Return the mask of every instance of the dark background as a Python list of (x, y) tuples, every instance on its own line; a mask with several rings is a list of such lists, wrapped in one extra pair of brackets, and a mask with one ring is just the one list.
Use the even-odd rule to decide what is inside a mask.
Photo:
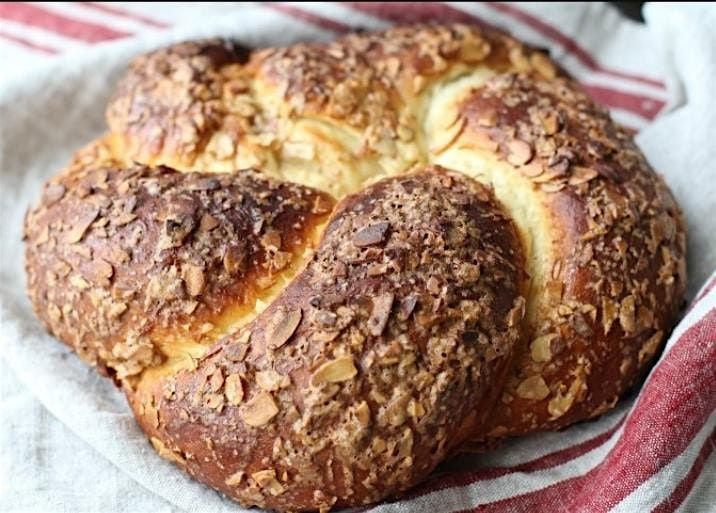
[(642, 22), (643, 18), (641, 14), (641, 10), (644, 2), (608, 2), (610, 3), (618, 8), (623, 14), (632, 19), (638, 21)]

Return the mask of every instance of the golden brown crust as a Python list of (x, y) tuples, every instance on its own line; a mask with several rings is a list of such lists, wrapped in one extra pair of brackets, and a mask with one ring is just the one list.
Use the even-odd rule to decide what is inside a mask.
[(84, 359), (103, 368), (121, 380), (135, 375), (177, 353), (172, 344), (207, 345), (224, 331), (234, 329), (242, 311), (253, 310), (255, 300), (299, 260), (313, 232), (332, 207), (332, 200), (324, 194), (294, 184), (276, 183), (248, 170), (236, 175), (181, 174), (166, 168), (151, 169), (141, 166), (126, 168), (77, 166), (47, 183), (39, 206), (28, 214), (26, 222), (28, 289), (37, 312), (50, 331), (75, 349)]
[[(366, 503), (402, 490), (422, 477), (462, 439), (486, 440), (564, 426), (605, 412), (644, 373), (672, 326), (685, 290), (685, 225), (669, 191), (625, 132), (545, 55), (503, 34), (465, 25), (400, 27), (376, 34), (351, 34), (335, 41), (253, 51), (219, 40), (183, 43), (137, 58), (121, 83), (107, 111), (110, 132), (77, 155), (73, 166), (51, 182), (40, 209), (26, 219), (27, 261), (32, 303), (53, 333), (116, 376), (157, 450), (209, 484), (242, 501), (286, 510)], [(174, 247), (155, 214), (189, 204), (219, 220), (213, 237)], [(130, 195), (135, 195), (138, 220), (149, 234), (133, 249), (146, 257), (116, 265), (102, 255), (127, 235), (114, 228)], [(140, 275), (155, 277), (173, 273), (158, 289), (181, 291), (152, 308)], [(117, 324), (104, 314), (121, 297), (113, 283), (125, 280), (135, 298)], [(234, 265), (244, 253), (226, 252), (237, 232), (255, 257), (246, 268)], [(119, 188), (132, 175), (166, 188), (164, 196), (149, 195), (145, 185)], [(450, 374), (454, 386), (433, 390), (438, 379), (421, 389), (421, 375)], [(173, 225), (179, 234), (215, 224), (202, 216)], [(149, 343), (126, 347), (137, 318)], [(241, 213), (252, 204), (263, 225), (257, 234)], [(134, 161), (146, 166), (166, 165), (189, 174), (133, 166)], [(322, 231), (333, 198), (343, 199)], [(201, 189), (214, 175), (220, 186)], [(163, 260), (148, 259), (165, 245)], [(399, 425), (389, 421), (399, 403)], [(445, 358), (435, 344), (448, 344)], [(309, 252), (323, 233), (313, 258)], [(227, 268), (242, 269), (226, 278)]]
[(613, 123), (605, 110), (598, 107), (568, 79), (537, 80), (527, 75), (501, 75), (489, 80), (484, 87), (471, 93), (457, 111), (463, 116), (466, 134), (455, 141), (456, 146), (475, 140), (494, 145), (494, 151), (534, 186), (535, 201), (543, 202), (558, 220), (561, 238), (553, 241), (551, 272), (532, 295), (531, 339), (516, 356), (516, 369), (507, 383), (502, 399), (505, 406), (496, 410), (491, 434), (495, 436), (558, 428), (604, 412), (634, 383), (658, 349), (679, 308), (686, 281), (684, 262), (685, 240), (682, 216), (662, 180), (655, 175), (627, 132)]
[(246, 327), (217, 343), (194, 369), (140, 385), (137, 396), (131, 390), (128, 395), (145, 430), (173, 452), (191, 474), (245, 503), (275, 509), (306, 509), (373, 502), (409, 487), (429, 473), (466, 435), (483, 424), (495, 397), (492, 383), (502, 375), (518, 335), (525, 302), (519, 294), (524, 279), (517, 233), (486, 188), (455, 173), (431, 169), (416, 174), (387, 179), (343, 200), (337, 207), (311, 262), (268, 308)]

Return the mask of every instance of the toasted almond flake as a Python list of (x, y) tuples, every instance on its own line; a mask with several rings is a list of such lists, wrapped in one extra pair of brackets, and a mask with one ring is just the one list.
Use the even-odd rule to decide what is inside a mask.
[(518, 385), (516, 392), (517, 396), (524, 399), (533, 400), (541, 400), (545, 398), (549, 395), (549, 389), (541, 375), (535, 375), (527, 378)]
[(417, 295), (411, 294), (401, 300), (399, 308), (398, 317), (402, 320), (407, 320), (410, 316), (414, 310), (417, 304)]
[(216, 392), (220, 389), (224, 382), (224, 377), (222, 372), (220, 368), (217, 368), (212, 374), (209, 382), (211, 391)]
[(656, 352), (662, 340), (663, 336), (663, 331), (659, 330), (646, 341), (639, 350), (638, 359), (639, 365), (643, 364), (646, 360), (650, 359)]
[(200, 295), (205, 285), (205, 278), (203, 268), (200, 266), (192, 264), (184, 264), (182, 267), (182, 273), (186, 288), (188, 294), (193, 297)]
[(559, 131), (559, 118), (556, 111), (551, 111), (545, 112), (540, 115), (540, 120), (543, 128), (546, 135), (553, 135)]
[(109, 317), (113, 319), (121, 316), (128, 308), (125, 303), (113, 303), (109, 308), (107, 312)]
[(220, 410), (223, 409), (224, 403), (224, 395), (220, 394), (211, 393), (204, 396), (204, 402), (205, 406), (212, 409), (216, 409)]
[(349, 380), (356, 376), (357, 370), (352, 356), (344, 356), (324, 363), (313, 373), (311, 380), (311, 384), (315, 386), (325, 383), (334, 383)]
[(406, 410), (409, 415), (413, 418), (419, 419), (421, 417), (425, 414), (425, 410), (422, 404), (414, 399), (411, 399), (407, 406)]
[(373, 299), (373, 307), (371, 315), (368, 321), (368, 331), (374, 336), (380, 336), (384, 330), (389, 319), (394, 299), (394, 295), (391, 293), (387, 293), (378, 296)]
[(284, 377), (272, 369), (268, 370), (262, 371), (256, 373), (256, 382), (260, 388), (266, 391), (275, 391), (279, 389), (282, 381)]
[(619, 304), (607, 297), (602, 297), (602, 324), (604, 331), (604, 335), (608, 334), (614, 321), (616, 320), (619, 314)]
[(391, 400), (386, 409), (383, 418), (392, 426), (396, 427), (401, 425), (406, 421), (407, 411), (407, 407), (411, 399), (408, 394), (404, 393), (403, 395), (399, 395)]
[(205, 232), (211, 231), (215, 228), (220, 224), (218, 220), (206, 212), (202, 217), (200, 221), (200, 231)]
[(556, 76), (556, 69), (555, 67), (547, 56), (540, 52), (534, 52), (530, 57), (530, 62), (533, 68), (544, 78), (548, 80), (553, 80)]
[(186, 460), (181, 455), (167, 448), (165, 444), (159, 439), (155, 437), (151, 437), (150, 440), (155, 449), (160, 456), (170, 461), (172, 461), (181, 465), (186, 465)]
[(412, 454), (413, 442), (413, 431), (409, 428), (405, 428), (398, 444), (398, 458), (402, 459), (407, 457)]
[(49, 225), (45, 225), (41, 227), (38, 235), (35, 239), (35, 243), (39, 245), (41, 245), (45, 243), (49, 240)]
[(274, 399), (270, 393), (264, 391), (256, 395), (248, 402), (244, 406), (241, 410), (240, 415), (245, 423), (253, 427), (259, 427), (266, 424), (277, 415), (279, 411)]
[(225, 270), (230, 274), (236, 274), (243, 270), (246, 257), (246, 252), (243, 247), (235, 246), (229, 246), (227, 249), (223, 259), (223, 265)]
[(380, 454), (384, 452), (386, 450), (387, 446), (386, 442), (381, 438), (379, 437), (374, 437), (371, 446), (372, 451), (376, 454)]
[(626, 333), (630, 333), (634, 332), (636, 328), (635, 317), (635, 297), (632, 295), (627, 295), (621, 302), (619, 313), (619, 320), (621, 326)]
[(85, 279), (78, 275), (72, 275), (69, 280), (71, 285), (81, 290), (84, 290), (90, 287), (90, 284)]
[(380, 222), (365, 227), (359, 230), (353, 237), (353, 244), (358, 247), (365, 247), (381, 243), (384, 239), (390, 227), (390, 224), (386, 222)]
[(225, 481), (226, 486), (236, 486), (240, 484), (241, 484), (245, 475), (245, 471), (238, 471), (228, 477)]
[(43, 193), (43, 197), (42, 199), (46, 206), (50, 206), (64, 197), (66, 190), (65, 186), (58, 184), (47, 184)]
[(292, 336), (301, 322), (302, 314), (301, 309), (288, 310), (283, 307), (279, 307), (266, 328), (266, 340), (269, 346), (275, 349), (284, 345)]
[(149, 421), (150, 425), (155, 428), (159, 426), (159, 416), (157, 410), (152, 403), (148, 403), (144, 405), (144, 414), (145, 418)]
[(252, 479), (262, 488), (268, 484), (272, 480), (276, 478), (276, 474), (275, 470), (271, 469), (267, 469), (265, 470), (257, 471), (251, 475)]
[(548, 411), (552, 417), (552, 419), (558, 418), (564, 415), (571, 407), (574, 401), (574, 396), (569, 393), (564, 395), (559, 391), (556, 396), (551, 399), (548, 404)]
[(473, 63), (481, 61), (489, 55), (491, 51), (491, 47), (489, 43), (482, 39), (476, 39), (474, 40), (469, 40), (462, 44), (460, 50), (460, 58), (467, 62)]
[(239, 374), (232, 374), (226, 377), (224, 385), (224, 393), (229, 403), (236, 406), (242, 402), (244, 394), (241, 378)]
[(279, 231), (274, 229), (269, 229), (261, 238), (261, 244), (267, 249), (273, 251), (277, 251), (281, 249), (282, 243), (282, 239), (281, 235)]
[(550, 183), (543, 183), (540, 185), (540, 189), (545, 192), (549, 193), (553, 193), (557, 192), (561, 190), (565, 187), (565, 182), (552, 182)]
[(544, 172), (544, 168), (541, 163), (535, 160), (526, 165), (520, 167), (519, 170), (522, 174), (530, 178), (535, 178), (539, 176)]
[(532, 145), (520, 139), (515, 139), (510, 141), (507, 148), (508, 152), (507, 161), (514, 166), (521, 166), (527, 164), (532, 159), (533, 153)]
[(530, 345), (531, 356), (534, 362), (546, 362), (550, 360), (552, 356), (551, 349), (551, 342), (558, 336), (552, 332), (551, 334), (543, 335), (534, 339)]
[(578, 166), (572, 166), (572, 173), (568, 181), (569, 185), (578, 185), (582, 183), (585, 183), (597, 177), (598, 173), (594, 169)]
[(524, 53), (524, 48), (522, 45), (518, 45), (511, 48), (508, 53), (509, 60), (518, 72), (525, 72), (530, 71), (531, 67), (530, 62), (526, 55)]
[(49, 318), (54, 322), (59, 322), (62, 316), (62, 312), (61, 311), (55, 304), (51, 303), (47, 305), (47, 307)]
[(366, 401), (362, 401), (362, 402), (358, 404), (355, 408), (354, 412), (356, 417), (360, 423), (363, 427), (367, 427), (370, 422), (371, 416), (370, 409)]
[(67, 243), (75, 243), (81, 240), (89, 227), (95, 220), (99, 214), (99, 209), (95, 208), (80, 215), (76, 220), (73, 227), (64, 235), (64, 241)]

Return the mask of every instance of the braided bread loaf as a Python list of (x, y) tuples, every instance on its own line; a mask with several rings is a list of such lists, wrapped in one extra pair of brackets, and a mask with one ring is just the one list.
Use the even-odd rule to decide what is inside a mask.
[(605, 412), (643, 374), (672, 325), (685, 289), (685, 225), (670, 193), (625, 132), (546, 56), (503, 34), (462, 25), (395, 28), (382, 33), (351, 35), (334, 42), (252, 51), (223, 40), (183, 43), (135, 59), (108, 108), (109, 133), (79, 152), (69, 167), (47, 183), (40, 203), (26, 218), (28, 289), (37, 314), (51, 332), (122, 387), (141, 426), (161, 454), (201, 480), (241, 502), (281, 510), (322, 509), (373, 502), (413, 486), (461, 444), (563, 427)]

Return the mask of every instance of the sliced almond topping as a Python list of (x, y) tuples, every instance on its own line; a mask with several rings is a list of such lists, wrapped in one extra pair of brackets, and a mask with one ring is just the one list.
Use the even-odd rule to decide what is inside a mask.
[(551, 347), (551, 342), (558, 336), (553, 333), (551, 334), (543, 335), (534, 339), (530, 345), (531, 357), (536, 362), (546, 362), (550, 360), (552, 356)]
[(344, 356), (327, 362), (321, 365), (314, 373), (311, 379), (311, 384), (317, 386), (323, 383), (333, 383), (340, 382), (352, 379), (358, 373), (352, 356)]
[(486, 41), (482, 39), (468, 40), (461, 46), (460, 53), (460, 58), (467, 62), (479, 62), (489, 55), (491, 48), (490, 44)]
[(411, 417), (416, 419), (421, 417), (425, 414), (425, 410), (422, 404), (414, 399), (411, 399), (407, 406), (406, 411)]
[(179, 464), (184, 465), (186, 464), (186, 460), (179, 454), (166, 447), (166, 445), (159, 439), (155, 437), (151, 437), (150, 440), (155, 449), (161, 457)]
[(93, 282), (99, 285), (106, 283), (106, 280), (112, 277), (114, 270), (111, 264), (100, 258), (96, 258), (83, 267), (83, 274)]
[(82, 290), (86, 289), (90, 287), (90, 284), (85, 279), (78, 275), (72, 275), (69, 280), (71, 285), (81, 290)]
[(663, 336), (663, 331), (659, 330), (651, 337), (644, 343), (639, 352), (638, 357), (638, 361), (640, 365), (645, 361), (653, 356), (656, 352), (662, 340)]
[(524, 399), (535, 400), (541, 400), (545, 398), (549, 395), (549, 389), (541, 375), (535, 375), (527, 378), (520, 383), (516, 391), (517, 396)]
[(548, 411), (552, 417), (552, 419), (558, 418), (564, 415), (571, 407), (574, 401), (575, 397), (568, 392), (568, 393), (564, 395), (559, 391), (556, 396), (551, 399), (548, 404)]
[(91, 224), (92, 224), (99, 214), (99, 209), (96, 208), (84, 213), (77, 218), (72, 229), (65, 233), (64, 240), (68, 243), (75, 243), (80, 241)]
[(236, 406), (242, 402), (244, 394), (240, 375), (236, 374), (231, 374), (225, 378), (224, 392), (229, 403)]
[(585, 167), (577, 166), (572, 166), (572, 173), (568, 181), (569, 185), (578, 185), (582, 183), (585, 183), (597, 177), (598, 173), (593, 169)]
[(155, 428), (159, 426), (159, 415), (157, 410), (152, 403), (148, 403), (144, 405), (144, 414), (145, 418), (149, 421), (150, 425)]
[(281, 235), (279, 231), (274, 229), (270, 229), (262, 236), (261, 241), (262, 245), (267, 249), (273, 251), (277, 251), (281, 249), (282, 239)]
[(622, 300), (619, 311), (619, 320), (621, 326), (626, 333), (630, 333), (634, 332), (636, 328), (635, 317), (635, 297), (632, 295), (628, 295)]
[(288, 310), (284, 307), (280, 307), (270, 321), (266, 329), (266, 339), (268, 346), (275, 349), (284, 345), (289, 340), (296, 330), (301, 321), (302, 313), (301, 309)]
[(515, 68), (519, 72), (523, 72), (530, 71), (531, 66), (529, 61), (527, 57), (524, 53), (524, 47), (521, 45), (515, 46), (509, 50), (508, 56), (510, 61)]
[(281, 495), (285, 491), (283, 485), (277, 480), (275, 471), (271, 469), (257, 472), (251, 475), (260, 488), (266, 491), (273, 496)]
[(220, 224), (218, 220), (206, 212), (202, 217), (200, 221), (200, 231), (205, 232), (211, 231), (215, 228)]
[(544, 78), (548, 80), (553, 80), (556, 76), (556, 69), (555, 67), (547, 56), (540, 52), (534, 52), (530, 57), (530, 62), (534, 69)]
[(536, 161), (533, 161), (528, 164), (520, 167), (519, 170), (522, 174), (530, 178), (535, 178), (539, 176), (544, 172), (544, 168), (540, 162)]
[(405, 428), (398, 444), (398, 457), (401, 459), (408, 457), (412, 454), (413, 442), (413, 431), (409, 428)]
[(271, 394), (267, 392), (261, 392), (253, 397), (249, 402), (245, 404), (240, 413), (241, 416), (245, 423), (254, 427), (259, 427), (265, 425), (278, 414), (278, 408)]
[(549, 111), (540, 115), (540, 119), (543, 128), (546, 135), (553, 135), (558, 132), (559, 128), (559, 118), (556, 111)]
[(407, 320), (410, 316), (415, 308), (417, 304), (417, 295), (411, 294), (401, 300), (398, 314), (399, 318), (403, 320)]
[(211, 391), (216, 393), (220, 389), (224, 382), (224, 377), (221, 369), (217, 368), (212, 374), (209, 382)]
[(225, 480), (225, 484), (228, 486), (236, 486), (240, 484), (243, 480), (245, 473), (244, 471), (237, 471)]
[(272, 480), (276, 478), (276, 474), (275, 470), (271, 469), (263, 470), (255, 472), (251, 475), (252, 479), (262, 488), (268, 484)]
[(540, 185), (540, 189), (545, 192), (549, 193), (553, 193), (557, 192), (561, 190), (565, 187), (565, 182), (551, 182), (549, 183), (543, 183)]
[(619, 312), (619, 304), (612, 300), (607, 297), (602, 297), (602, 323), (605, 335), (608, 334), (614, 321), (615, 321), (618, 316)]
[(533, 153), (532, 146), (528, 143), (519, 139), (513, 139), (508, 145), (508, 155), (507, 159), (509, 163), (515, 166), (521, 166), (528, 163), (532, 159)]
[(370, 408), (366, 402), (367, 401), (363, 401), (357, 405), (354, 411), (356, 417), (360, 423), (363, 427), (367, 427), (370, 422), (371, 416)]
[(354, 235), (353, 240), (354, 245), (358, 247), (364, 247), (378, 244), (382, 242), (390, 226), (390, 224), (386, 222), (381, 222), (379, 223), (373, 224), (361, 229)]
[(192, 264), (184, 264), (182, 267), (183, 280), (185, 281), (187, 293), (191, 296), (197, 296), (201, 294), (205, 284), (205, 278), (203, 268), (200, 266)]
[(211, 393), (204, 396), (204, 405), (209, 408), (216, 409), (220, 411), (223, 409), (224, 403), (224, 396), (220, 394)]
[(43, 201), (47, 207), (63, 198), (65, 194), (66, 190), (65, 186), (58, 184), (47, 184), (43, 193)]
[(227, 249), (223, 259), (223, 265), (225, 270), (230, 274), (236, 274), (242, 271), (244, 267), (246, 258), (246, 252), (243, 247), (235, 246), (229, 246)]
[(394, 295), (391, 293), (385, 293), (373, 299), (373, 309), (370, 317), (368, 320), (368, 328), (370, 333), (374, 336), (380, 336), (384, 330), (390, 316), (391, 311), (394, 299)]
[(275, 391), (279, 389), (284, 377), (274, 370), (270, 368), (269, 370), (261, 371), (256, 373), (256, 382), (259, 386), (261, 388), (266, 391)]

